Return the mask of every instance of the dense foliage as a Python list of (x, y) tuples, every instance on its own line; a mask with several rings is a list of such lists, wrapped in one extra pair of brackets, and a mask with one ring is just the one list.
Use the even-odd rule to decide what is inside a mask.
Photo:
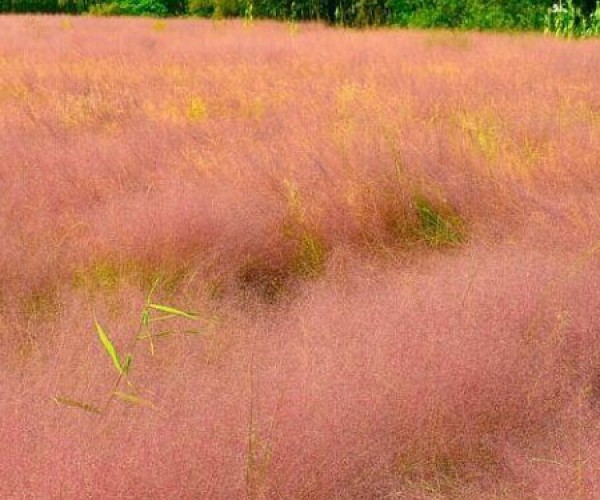
[(0, 0), (0, 12), (89, 13), (100, 15), (138, 15), (163, 16), (187, 14), (215, 18), (242, 16), (249, 18), (273, 18), (293, 21), (308, 20), (322, 20), (331, 23), (355, 26), (378, 25), (390, 24), (411, 27), (435, 27), (469, 29), (519, 30), (536, 30), (552, 28), (552, 31), (565, 31), (565, 25), (572, 21), (572, 32), (591, 31), (597, 31), (600, 23), (600, 10), (594, 0), (578, 0), (572, 3), (566, 1), (550, 6), (547, 0), (297, 0), (61, 0)]

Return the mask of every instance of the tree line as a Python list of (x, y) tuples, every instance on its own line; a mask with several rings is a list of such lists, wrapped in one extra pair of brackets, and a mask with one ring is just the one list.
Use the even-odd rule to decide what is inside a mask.
[(555, 0), (554, 4), (546, 0), (233, 0), (0, 0), (0, 13), (53, 13), (74, 14), (174, 16), (191, 15), (216, 18), (235, 17), (280, 19), (290, 21), (303, 21), (312, 20), (349, 26), (393, 25), (413, 27), (430, 27), (507, 30), (540, 30), (548, 26), (548, 17), (557, 12), (568, 12), (566, 6), (583, 17), (600, 15), (600, 4), (595, 0)]

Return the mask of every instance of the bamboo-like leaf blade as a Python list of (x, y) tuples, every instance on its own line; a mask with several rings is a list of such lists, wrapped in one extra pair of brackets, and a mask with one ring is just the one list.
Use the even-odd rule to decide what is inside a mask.
[(88, 412), (92, 413), (101, 414), (101, 411), (95, 406), (91, 404), (66, 397), (57, 395), (51, 399), (57, 404), (71, 407), (81, 409)]
[(148, 306), (150, 308), (162, 312), (176, 316), (183, 317), (188, 319), (195, 320), (200, 316), (196, 313), (183, 311), (172, 307), (159, 304), (150, 303)]
[(105, 350), (110, 357), (113, 363), (119, 374), (123, 374), (124, 370), (115, 347), (108, 336), (105, 331), (95, 318), (94, 320), (95, 326), (100, 340)]
[(156, 407), (149, 401), (132, 394), (120, 392), (121, 391), (116, 391), (112, 393), (118, 398), (125, 402), (132, 404), (154, 408)]

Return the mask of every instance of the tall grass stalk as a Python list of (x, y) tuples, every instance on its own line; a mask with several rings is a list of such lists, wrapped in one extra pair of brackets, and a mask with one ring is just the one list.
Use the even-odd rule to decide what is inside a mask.
[[(107, 331), (99, 322), (94, 312), (93, 323), (97, 336), (102, 347), (110, 359), (117, 373), (117, 377), (101, 411), (93, 404), (58, 395), (52, 399), (58, 404), (82, 409), (89, 412), (102, 414), (108, 410), (110, 404), (115, 397), (126, 403), (154, 408), (154, 404), (136, 395), (137, 390), (129, 378), (133, 358), (133, 354), (121, 355)], [(140, 320), (138, 330), (132, 338), (130, 345), (134, 342), (146, 339), (149, 343), (150, 354), (154, 357), (156, 350), (156, 339), (177, 334), (200, 334), (202, 330), (194, 329), (155, 329), (155, 323), (178, 319), (197, 321), (201, 319), (198, 313), (186, 311), (167, 305), (154, 302), (153, 295), (160, 281), (156, 279), (146, 297), (146, 302), (140, 314)], [(134, 393), (127, 393), (118, 390), (123, 380)]]

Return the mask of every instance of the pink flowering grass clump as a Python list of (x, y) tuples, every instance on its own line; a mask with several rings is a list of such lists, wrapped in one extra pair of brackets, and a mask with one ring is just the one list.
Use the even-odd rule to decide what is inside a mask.
[(600, 46), (597, 41), (569, 42), (542, 37), (439, 32), (335, 30), (316, 25), (168, 20), (158, 28), (153, 20), (37, 17), (0, 17), (0, 338), (0, 423), (5, 439), (0, 451), (0, 497), (119, 498), (595, 498), (599, 493), (600, 303), (600, 183)]

